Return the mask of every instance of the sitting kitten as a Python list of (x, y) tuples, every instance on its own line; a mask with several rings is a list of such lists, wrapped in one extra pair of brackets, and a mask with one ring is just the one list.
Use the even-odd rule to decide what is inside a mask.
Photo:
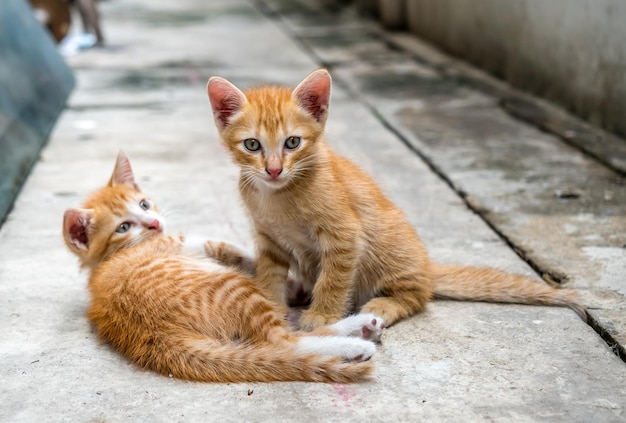
[(379, 337), (384, 321), (371, 315), (350, 317), (313, 333), (298, 333), (290, 331), (273, 304), (255, 286), (251, 279), (234, 268), (219, 264), (208, 258), (195, 255), (185, 244), (183, 239), (166, 235), (163, 231), (164, 221), (156, 206), (137, 186), (128, 158), (120, 151), (109, 183), (89, 197), (81, 209), (68, 209), (64, 214), (63, 234), (67, 247), (79, 257), (81, 265), (90, 271), (89, 290), (92, 298), (87, 315), (100, 336), (137, 365), (164, 374), (190, 380), (219, 382), (278, 381), (353, 382), (364, 380), (372, 371), (373, 365), (367, 361), (376, 351), (372, 341), (346, 336)]
[(262, 289), (286, 310), (286, 284), (288, 272), (312, 295), (311, 306), (300, 317), (301, 328), (311, 329), (332, 323), (357, 310), (383, 317), (387, 326), (421, 311), (434, 295), (451, 299), (569, 306), (586, 319), (586, 309), (577, 302), (574, 291), (554, 288), (522, 276), (512, 275), (495, 269), (440, 265), (431, 262), (421, 241), (401, 210), (389, 201), (366, 173), (349, 161), (333, 152), (324, 139), (324, 128), (328, 113), (332, 79), (326, 70), (316, 70), (293, 90), (283, 87), (260, 87), (243, 92), (222, 77), (210, 77), (207, 89), (216, 125), (223, 143), (240, 169), (239, 190), (254, 226), (257, 255), (256, 262), (256, 281)]

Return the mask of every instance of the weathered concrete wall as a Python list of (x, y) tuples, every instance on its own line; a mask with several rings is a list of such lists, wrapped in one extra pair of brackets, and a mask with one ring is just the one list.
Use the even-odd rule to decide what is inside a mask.
[[(560, 104), (582, 117), (611, 131), (626, 135), (626, 2), (619, 0), (519, 0), (513, 1), (483, 0), (378, 0), (380, 18), (390, 28), (404, 25), (411, 31), (454, 55), (472, 62), (514, 85)], [(398, 13), (398, 4), (403, 2), (405, 13)]]

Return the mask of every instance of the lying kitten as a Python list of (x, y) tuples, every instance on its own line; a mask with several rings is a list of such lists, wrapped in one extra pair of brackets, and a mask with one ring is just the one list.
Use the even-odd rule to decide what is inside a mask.
[(301, 327), (310, 329), (333, 323), (355, 310), (381, 316), (388, 325), (421, 311), (433, 296), (464, 300), (568, 306), (586, 320), (586, 309), (578, 303), (575, 291), (555, 288), (522, 276), (512, 275), (496, 269), (442, 265), (431, 262), (419, 237), (402, 212), (386, 198), (370, 177), (354, 164), (333, 152), (324, 139), (324, 130), (328, 112), (332, 77), (323, 69), (312, 73), (293, 90), (283, 87), (260, 87), (243, 92), (222, 77), (210, 77), (207, 88), (217, 129), (235, 164), (240, 167), (239, 189), (254, 227), (257, 254), (255, 266), (257, 284), (286, 311), (286, 284), (288, 272), (313, 296), (310, 308), (303, 313), (300, 320)]
[(80, 260), (81, 266), (90, 270), (89, 289), (91, 296), (88, 317), (101, 337), (139, 366), (164, 374), (190, 380), (220, 382), (277, 381), (353, 382), (365, 380), (374, 368), (367, 360), (376, 352), (372, 341), (346, 335), (377, 338), (383, 329), (383, 320), (370, 315), (353, 316), (308, 334), (291, 332), (273, 303), (258, 290), (251, 279), (234, 268), (219, 264), (187, 248), (182, 237), (167, 236), (163, 231), (164, 221), (156, 206), (137, 186), (128, 158), (120, 151), (109, 183), (89, 197), (81, 209), (68, 209), (64, 214), (63, 235), (67, 246)]

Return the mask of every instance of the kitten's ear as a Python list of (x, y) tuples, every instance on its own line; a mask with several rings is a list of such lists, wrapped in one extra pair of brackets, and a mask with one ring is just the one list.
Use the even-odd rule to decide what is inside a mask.
[(331, 77), (327, 70), (323, 69), (319, 69), (313, 72), (298, 85), (294, 90), (292, 94), (292, 99), (303, 109), (315, 118), (318, 122), (322, 123), (327, 119), (331, 89)]
[(109, 181), (108, 185), (112, 187), (120, 184), (124, 184), (128, 185), (137, 190), (139, 190), (139, 188), (135, 181), (134, 176), (130, 162), (126, 154), (121, 150), (120, 151), (117, 157), (113, 173)]
[(222, 129), (228, 125), (232, 119), (233, 115), (239, 112), (247, 100), (244, 93), (224, 78), (213, 76), (208, 80), (207, 91), (210, 101), (213, 113), (218, 129)]
[(89, 246), (88, 229), (94, 214), (93, 209), (69, 209), (64, 213), (63, 226), (63, 235), (68, 247), (76, 252), (87, 251)]

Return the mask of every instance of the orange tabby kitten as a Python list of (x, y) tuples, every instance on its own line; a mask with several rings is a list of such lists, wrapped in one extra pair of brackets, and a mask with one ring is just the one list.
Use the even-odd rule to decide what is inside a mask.
[(239, 184), (240, 192), (254, 226), (257, 253), (256, 276), (259, 286), (285, 309), (287, 277), (289, 270), (305, 290), (312, 292), (311, 306), (300, 317), (301, 328), (311, 329), (337, 321), (347, 314), (357, 310), (383, 317), (387, 326), (421, 311), (433, 296), (453, 299), (569, 306), (586, 319), (586, 310), (576, 302), (576, 294), (571, 290), (557, 289), (530, 279), (489, 268), (450, 266), (432, 263), (420, 239), (401, 211), (385, 197), (369, 176), (354, 164), (333, 152), (323, 137), (330, 99), (331, 76), (323, 69), (312, 73), (293, 90), (282, 87), (260, 87), (243, 92), (221, 77), (210, 77), (207, 89), (218, 131), (233, 160), (241, 169)]
[(200, 247), (195, 251), (180, 237), (167, 236), (163, 231), (164, 221), (153, 202), (138, 189), (127, 157), (120, 152), (109, 183), (89, 197), (81, 209), (69, 209), (64, 214), (63, 235), (68, 248), (79, 257), (81, 265), (90, 271), (89, 288), (92, 300), (87, 315), (101, 337), (139, 366), (187, 380), (222, 382), (258, 381), (289, 381), (352, 382), (364, 380), (372, 371), (373, 365), (367, 361), (376, 350), (372, 341), (348, 336), (379, 337), (383, 327), (382, 320), (371, 315), (354, 316), (310, 334), (291, 332), (274, 306), (256, 287), (251, 279), (236, 270), (202, 256)]

